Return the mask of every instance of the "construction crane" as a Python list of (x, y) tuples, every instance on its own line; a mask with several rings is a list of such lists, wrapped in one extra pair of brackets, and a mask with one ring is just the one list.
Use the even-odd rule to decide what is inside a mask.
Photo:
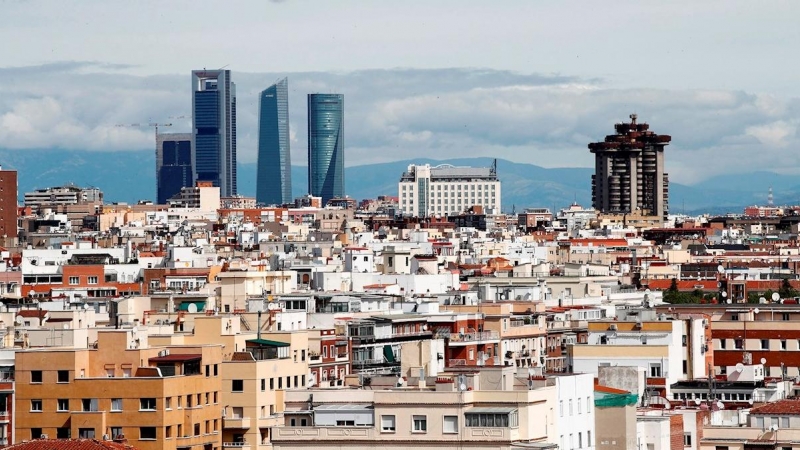
[(155, 140), (155, 157), (158, 162), (158, 133), (159, 127), (171, 127), (173, 123), (163, 123), (150, 122), (146, 123), (122, 124), (116, 124), (115, 127), (154, 127), (155, 133), (154, 132)]

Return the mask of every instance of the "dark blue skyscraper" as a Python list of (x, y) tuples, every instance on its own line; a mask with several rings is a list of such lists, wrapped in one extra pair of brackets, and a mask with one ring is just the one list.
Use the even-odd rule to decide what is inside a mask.
[(291, 169), (288, 106), (288, 80), (284, 78), (260, 93), (259, 105), (258, 148), (258, 165), (256, 193), (257, 202), (265, 205), (290, 203), (292, 199), (291, 190)]
[(193, 185), (193, 179), (191, 149), (192, 134), (188, 133), (157, 134), (156, 168), (157, 190), (157, 204), (166, 204), (168, 199), (179, 193), (182, 187), (189, 187)]
[(215, 187), (219, 185), (221, 196), (231, 196), (237, 194), (236, 123), (236, 98), (235, 85), (231, 80), (231, 70), (194, 70), (192, 74), (193, 108), (193, 124), (194, 142), (193, 155), (194, 181), (211, 181)]
[(308, 173), (309, 193), (314, 196), (322, 197), (323, 205), (332, 198), (344, 196), (344, 130), (343, 95), (337, 94), (308, 94)]

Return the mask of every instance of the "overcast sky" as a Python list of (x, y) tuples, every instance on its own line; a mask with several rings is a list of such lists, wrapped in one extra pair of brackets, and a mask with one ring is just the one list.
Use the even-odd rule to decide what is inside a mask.
[(172, 131), (189, 131), (190, 120), (170, 118), (191, 114), (189, 71), (200, 68), (230, 68), (238, 88), (240, 161), (255, 161), (257, 93), (282, 76), (289, 76), (293, 164), (305, 165), (305, 94), (312, 92), (344, 93), (346, 165), (354, 165), (412, 157), (493, 156), (550, 167), (593, 166), (587, 143), (613, 131), (613, 123), (635, 112), (657, 132), (674, 136), (666, 161), (673, 180), (689, 183), (712, 174), (762, 169), (791, 173), (797, 172), (799, 97), (800, 2), (704, 1), (545, 2), (541, 1), (296, 1), (42, 1), (0, 0), (0, 147), (32, 151), (53, 147), (107, 151), (152, 151), (152, 130), (113, 126), (151, 120), (173, 123)]

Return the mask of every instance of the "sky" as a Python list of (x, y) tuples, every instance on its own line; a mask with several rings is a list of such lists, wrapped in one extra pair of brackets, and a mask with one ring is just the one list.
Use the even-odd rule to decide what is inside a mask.
[(766, 170), (787, 174), (797, 173), (800, 114), (800, 59), (795, 56), (800, 45), (800, 1), (578, 1), (556, 2), (534, 1), (302, 1), (48, 1), (0, 0), (0, 148), (27, 151), (55, 148), (101, 151), (153, 151), (154, 129), (121, 125), (152, 121), (173, 124), (159, 131), (190, 131), (191, 69), (228, 67), (237, 85), (239, 161), (256, 161), (257, 94), (282, 76), (289, 76), (292, 163), (306, 165), (306, 93), (333, 92), (345, 94), (345, 164), (350, 166), (418, 157), (438, 158), (490, 156), (549, 167), (593, 167), (594, 161), (586, 145), (613, 132), (613, 125), (634, 112), (656, 132), (673, 136), (666, 158), (671, 180), (689, 184), (719, 174)]

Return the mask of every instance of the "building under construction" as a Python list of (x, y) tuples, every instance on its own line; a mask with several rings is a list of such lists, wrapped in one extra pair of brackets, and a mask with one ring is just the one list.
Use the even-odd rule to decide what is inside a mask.
[(668, 174), (664, 172), (664, 148), (671, 140), (671, 136), (654, 134), (647, 123), (637, 123), (637, 114), (630, 114), (630, 123), (619, 123), (615, 125), (616, 134), (606, 136), (603, 142), (590, 143), (588, 147), (595, 156), (595, 173), (592, 177), (592, 197), (593, 207), (603, 213), (622, 214), (638, 211), (642, 214), (666, 218), (668, 211)]

